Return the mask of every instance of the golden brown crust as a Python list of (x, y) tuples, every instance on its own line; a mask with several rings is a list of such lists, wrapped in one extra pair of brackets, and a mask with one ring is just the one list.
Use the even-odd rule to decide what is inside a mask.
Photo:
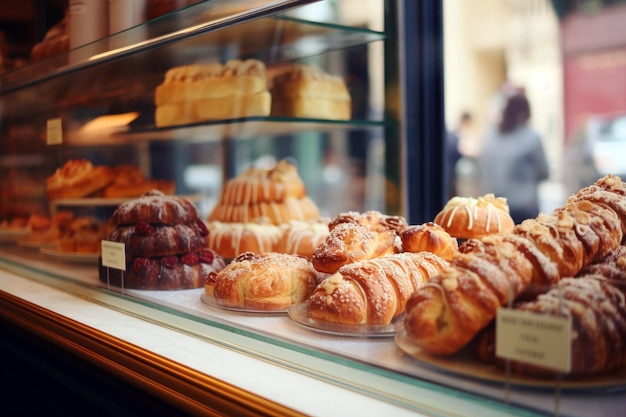
[(214, 276), (215, 284), (212, 291), (214, 296), (219, 303), (229, 307), (243, 308), (259, 310), (283, 310), (294, 304), (300, 303), (307, 299), (312, 292), (316, 284), (318, 273), (314, 270), (309, 261), (299, 256), (275, 253), (253, 254), (247, 251), (236, 258), (224, 269)]
[(215, 120), (255, 116), (268, 116), (271, 109), (271, 96), (268, 90), (264, 63), (254, 59), (247, 60), (231, 60), (222, 65), (218, 63), (183, 66), (172, 68), (166, 74), (163, 81), (155, 90), (155, 122), (158, 127), (199, 122), (205, 120)]
[(271, 224), (241, 223), (209, 222), (208, 226), (209, 234), (207, 239), (208, 247), (212, 249), (225, 258), (230, 259), (236, 258), (240, 254), (246, 252), (251, 252), (259, 254), (273, 251), (275, 246), (282, 235), (282, 232), (278, 226)]
[(454, 197), (448, 201), (444, 207), (436, 216), (434, 222), (443, 227), (451, 236), (462, 239), (479, 238), (496, 233), (511, 232), (515, 224), (509, 213), (508, 206), (505, 199), (501, 197), (497, 198), (492, 194), (487, 194), (476, 199), (467, 197)]
[(242, 174), (227, 181), (215, 207), (209, 216), (208, 221), (244, 223), (269, 223), (277, 225), (294, 220), (311, 220), (319, 218), (319, 210), (317, 206), (306, 194), (306, 188), (298, 174), (296, 166), (284, 160), (277, 163), (272, 169), (250, 168)]
[(269, 223), (277, 225), (293, 220), (311, 220), (319, 217), (319, 210), (317, 205), (307, 196), (300, 198), (287, 197), (284, 201), (278, 202), (260, 202), (255, 204), (245, 205), (226, 205), (218, 204), (209, 216), (209, 221), (214, 221), (248, 223), (254, 222), (261, 223)]
[(396, 252), (395, 244), (396, 236), (395, 231), (389, 230), (382, 232), (375, 232), (371, 231), (364, 226), (354, 223), (341, 223), (334, 227), (330, 232), (323, 243), (318, 246), (313, 253), (312, 262), (316, 270), (326, 273), (335, 273), (342, 266), (351, 263), (380, 257)]
[(220, 204), (229, 205), (248, 205), (263, 202), (278, 202), (283, 201), (288, 197), (300, 198), (306, 196), (306, 188), (297, 171), (297, 167), (285, 160), (281, 160), (271, 169), (264, 169), (255, 167), (251, 167), (242, 174), (227, 181), (220, 197)]
[(79, 198), (91, 195), (101, 190), (113, 181), (114, 177), (113, 169), (107, 166), (94, 166), (90, 161), (83, 159), (73, 159), (68, 161), (52, 175), (46, 179), (46, 195), (48, 199), (73, 198)]
[(386, 325), (404, 312), (407, 300), (414, 291), (442, 270), (448, 263), (430, 252), (414, 253), (406, 252), (350, 264), (341, 267), (338, 272), (327, 278), (318, 285), (308, 302), (308, 313), (311, 318), (318, 321), (354, 325), (362, 324), (373, 325)]
[[(623, 238), (622, 226), (626, 212), (619, 211), (626, 205), (626, 191), (620, 180), (609, 176), (599, 180), (595, 188), (584, 189), (551, 215), (540, 215), (535, 219), (526, 220), (516, 227), (512, 234), (498, 234), (466, 242), (459, 248), (460, 252), (453, 260), (450, 267), (424, 287), (418, 290), (408, 302), (405, 324), (408, 336), (425, 350), (438, 354), (453, 354), (468, 343), (477, 333), (491, 322), (499, 306), (506, 305), (528, 289), (531, 283), (536, 282), (548, 284), (560, 281), (564, 277), (575, 275), (588, 263), (601, 258), (617, 247)], [(587, 196), (593, 196), (593, 201), (586, 200)]]
[(454, 238), (440, 226), (433, 222), (429, 222), (419, 225), (411, 225), (400, 233), (400, 237), (403, 250), (409, 252), (419, 252), (426, 251), (431, 252), (448, 261), (450, 261), (458, 251), (458, 241)]

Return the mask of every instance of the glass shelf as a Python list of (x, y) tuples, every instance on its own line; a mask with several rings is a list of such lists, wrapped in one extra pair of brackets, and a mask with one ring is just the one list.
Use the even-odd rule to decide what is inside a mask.
[(119, 141), (125, 143), (148, 140), (172, 140), (176, 139), (197, 142), (219, 141), (225, 139), (251, 139), (261, 136), (270, 136), (291, 135), (313, 131), (317, 132), (346, 131), (362, 129), (381, 128), (385, 126), (385, 122), (379, 121), (359, 120), (337, 121), (331, 120), (276, 117), (252, 117), (246, 118), (212, 122), (206, 122), (187, 125), (159, 128), (150, 127), (144, 128), (132, 128), (127, 131), (114, 133), (109, 138), (113, 141)]

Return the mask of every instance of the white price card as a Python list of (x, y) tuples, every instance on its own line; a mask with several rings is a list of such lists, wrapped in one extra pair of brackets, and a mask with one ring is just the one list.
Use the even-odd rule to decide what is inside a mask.
[(101, 242), (102, 266), (108, 267), (124, 271), (126, 270), (125, 244), (120, 242), (115, 242), (103, 240)]
[(503, 358), (540, 366), (562, 372), (569, 373), (571, 366), (571, 317), (562, 317), (504, 308), (500, 308), (497, 313), (496, 322), (496, 355)]
[(48, 119), (46, 129), (46, 141), (47, 145), (53, 145), (62, 144), (63, 140), (62, 123), (61, 118), (56, 118), (52, 119)]

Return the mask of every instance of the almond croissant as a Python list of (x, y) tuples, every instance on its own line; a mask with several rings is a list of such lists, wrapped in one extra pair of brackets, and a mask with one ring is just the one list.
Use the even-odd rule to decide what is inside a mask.
[(405, 325), (408, 337), (425, 350), (437, 354), (453, 354), (466, 345), (476, 334), (493, 320), (499, 307), (511, 303), (533, 283), (546, 284), (556, 283), (563, 277), (573, 276), (590, 263), (605, 256), (617, 247), (623, 239), (626, 222), (626, 188), (618, 177), (607, 176), (568, 199), (567, 204), (554, 211), (552, 215), (540, 215), (535, 219), (529, 219), (516, 226), (512, 234), (497, 234), (481, 242), (470, 240), (459, 248), (459, 255), (452, 259), (450, 267), (417, 291), (407, 303)]
[(413, 292), (448, 265), (446, 261), (429, 252), (411, 253), (406, 252), (344, 265), (335, 273), (317, 286), (308, 302), (308, 313), (310, 318), (318, 321), (354, 325), (360, 324), (375, 325), (387, 325), (396, 317), (404, 313), (407, 301)]

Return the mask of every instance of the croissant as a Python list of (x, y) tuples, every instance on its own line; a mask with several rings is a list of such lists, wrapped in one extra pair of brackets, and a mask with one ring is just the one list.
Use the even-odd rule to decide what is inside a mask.
[(429, 251), (439, 256), (448, 261), (455, 255), (458, 249), (458, 243), (457, 239), (453, 237), (441, 226), (432, 222), (422, 224), (409, 226), (400, 233), (400, 237), (403, 249), (408, 252), (414, 252)]
[(396, 252), (396, 231), (390, 230), (379, 232), (372, 231), (358, 223), (340, 223), (335, 226), (330, 231), (324, 242), (317, 246), (313, 254), (311, 261), (316, 270), (331, 274), (336, 272), (343, 265), (369, 259), (376, 258)]
[[(626, 279), (626, 246), (622, 245), (608, 255), (584, 268), (576, 278), (564, 278), (547, 292), (530, 301), (514, 303), (515, 309), (544, 314), (567, 315), (572, 317), (572, 357), (570, 375), (580, 375), (604, 372), (626, 365), (626, 298), (624, 294)], [(479, 359), (502, 366), (505, 361), (495, 357), (495, 328), (491, 325), (479, 334), (474, 344), (474, 352)], [(510, 370), (517, 373), (538, 375), (553, 374), (549, 369), (509, 360)]]
[(448, 265), (448, 262), (429, 252), (412, 253), (406, 252), (346, 265), (340, 268), (338, 272), (327, 278), (317, 286), (308, 301), (308, 313), (310, 318), (318, 321), (354, 325), (362, 324), (371, 325), (386, 325), (405, 311), (406, 303), (413, 292)]
[[(501, 233), (479, 242), (470, 240), (459, 248), (459, 254), (452, 259), (450, 267), (414, 293), (407, 303), (407, 315), (404, 322), (408, 337), (424, 349), (432, 353), (446, 355), (453, 354), (463, 347), (482, 329), (492, 321), (499, 307), (512, 302), (534, 283), (552, 284), (564, 277), (573, 276), (590, 263), (605, 256), (617, 247), (623, 238), (623, 228), (626, 218), (626, 189), (618, 177), (607, 176), (569, 199), (565, 205), (555, 210), (552, 215), (541, 214), (535, 219), (527, 220), (516, 226), (511, 234)], [(592, 196), (593, 201), (587, 200), (587, 196)]]
[(307, 259), (294, 255), (271, 252), (262, 254), (255, 254), (251, 252), (241, 254), (222, 270), (208, 279), (205, 284), (205, 292), (209, 295), (213, 295), (219, 304), (230, 307), (263, 310), (283, 310), (294, 304), (303, 302), (312, 292), (318, 281), (318, 274)]

